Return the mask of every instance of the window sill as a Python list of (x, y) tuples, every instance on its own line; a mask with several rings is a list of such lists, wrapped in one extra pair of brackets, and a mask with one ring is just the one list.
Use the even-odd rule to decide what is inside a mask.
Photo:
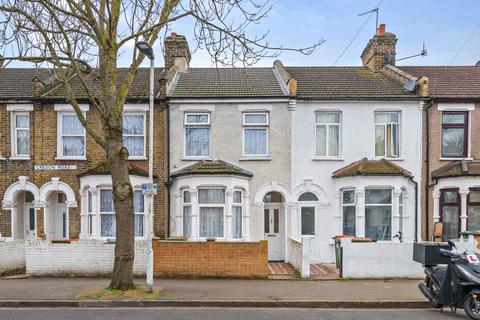
[(375, 157), (372, 159), (376, 160), (380, 160), (384, 159), (390, 161), (405, 161), (405, 158), (400, 158), (402, 157), (397, 158), (381, 157)]
[(28, 156), (29, 157), (23, 157), (13, 156), (8, 159), (13, 160), (19, 160), (28, 161), (32, 159)]
[(147, 160), (147, 157), (145, 156), (132, 156), (134, 157), (129, 157), (128, 159), (129, 161), (134, 160)]
[(181, 160), (186, 161), (204, 160), (212, 160), (213, 158), (209, 156), (185, 156), (181, 157)]
[(439, 160), (442, 161), (454, 161), (463, 160), (470, 161), (474, 159), (470, 157), (466, 158), (468, 157), (440, 157)]
[(244, 156), (240, 157), (239, 161), (270, 161), (273, 159), (269, 156)]
[(0, 156), (0, 161), (2, 161), (6, 160), (6, 158), (2, 156)]
[(313, 157), (312, 160), (315, 161), (344, 161), (344, 158), (342, 157)]
[(87, 157), (57, 157), (59, 156), (55, 157), (55, 160), (67, 161), (71, 161), (74, 160), (79, 161), (77, 160), (83, 161), (87, 160)]

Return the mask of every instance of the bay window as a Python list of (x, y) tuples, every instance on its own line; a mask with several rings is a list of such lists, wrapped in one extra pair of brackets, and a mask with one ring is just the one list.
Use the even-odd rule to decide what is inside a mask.
[(145, 157), (145, 113), (125, 113), (123, 116), (123, 143), (129, 154), (129, 158), (141, 158)]
[(225, 196), (225, 189), (198, 189), (198, 197), (200, 224), (199, 233), (200, 237), (224, 237), (224, 218)]
[(192, 210), (191, 197), (191, 193), (188, 191), (183, 191), (183, 196), (182, 194), (183, 200), (183, 236), (187, 238), (190, 238), (192, 234)]
[(269, 115), (268, 113), (243, 113), (243, 131), (244, 135), (243, 142), (244, 140), (243, 156), (268, 156), (268, 137)]
[(443, 240), (458, 239), (460, 230), (459, 226), (460, 214), (460, 195), (458, 189), (442, 189), (440, 196), (440, 210), (441, 214), (440, 218), (443, 225), (443, 231), (442, 236)]
[(13, 157), (29, 157), (29, 143), (30, 139), (29, 120), (29, 112), (12, 112), (13, 117), (12, 126), (13, 130), (12, 134), (13, 140)]
[(59, 144), (58, 157), (63, 158), (82, 158), (86, 156), (85, 147), (85, 130), (83, 126), (77, 116), (74, 112), (60, 112), (58, 115), (60, 120), (58, 128), (59, 132)]
[(441, 157), (452, 157), (463, 158), (467, 157), (468, 149), (468, 112), (442, 112), (442, 132)]
[(468, 195), (468, 199), (467, 230), (477, 232), (475, 231), (480, 231), (480, 189), (470, 189), (470, 191)]
[(365, 236), (374, 240), (391, 240), (392, 209), (392, 189), (365, 189)]
[(342, 190), (342, 203), (341, 201), (342, 206), (343, 226), (343, 234), (348, 235), (355, 236), (356, 232), (356, 215), (355, 190)]
[(321, 157), (338, 157), (340, 154), (340, 138), (341, 112), (316, 112), (316, 156)]
[(400, 128), (399, 122), (400, 112), (374, 112), (375, 132), (375, 156), (380, 157), (395, 158), (399, 157), (399, 148), (400, 138), (399, 140)]
[(112, 190), (110, 189), (100, 189), (100, 211), (101, 233), (101, 237), (116, 237), (116, 225)]
[(206, 157), (210, 155), (210, 113), (186, 113), (184, 122), (185, 126), (185, 156), (190, 157)]
[(233, 195), (232, 216), (232, 238), (235, 239), (241, 239), (242, 237), (242, 192), (240, 191), (234, 191)]

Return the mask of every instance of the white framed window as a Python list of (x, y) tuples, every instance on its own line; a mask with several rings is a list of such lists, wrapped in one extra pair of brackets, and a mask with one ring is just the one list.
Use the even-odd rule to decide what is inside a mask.
[(190, 238), (192, 234), (192, 211), (191, 194), (188, 190), (184, 190), (182, 194), (183, 210), (183, 236), (187, 238)]
[(135, 237), (142, 237), (144, 236), (144, 232), (145, 210), (145, 199), (144, 195), (141, 190), (135, 190), (134, 193), (134, 206), (135, 222), (134, 220), (135, 226)]
[(232, 238), (235, 239), (241, 239), (242, 237), (242, 191), (236, 190), (235, 190), (233, 194), (232, 215)]
[(365, 236), (374, 240), (391, 240), (392, 238), (391, 234), (392, 218), (392, 189), (387, 189), (374, 188), (370, 189), (365, 189)]
[(324, 111), (320, 111), (315, 113), (316, 129), (315, 137), (316, 145), (316, 157), (339, 157), (340, 153), (341, 127), (341, 112)]
[(356, 236), (356, 197), (354, 189), (344, 189), (342, 191), (341, 204), (342, 208), (343, 228), (343, 234), (346, 235)]
[(93, 233), (93, 216), (94, 218), (93, 209), (93, 202), (92, 193), (91, 191), (87, 191), (87, 233), (90, 237)]
[(123, 143), (125, 147), (129, 153), (129, 159), (142, 159), (146, 157), (146, 138), (145, 131), (146, 125), (145, 112), (125, 112), (123, 115)]
[(116, 228), (115, 213), (114, 209), (112, 189), (100, 189), (100, 217), (101, 237), (105, 237), (112, 238), (116, 236)]
[(78, 118), (75, 112), (67, 112), (63, 111), (58, 113), (58, 146), (57, 148), (58, 158), (63, 159), (84, 159), (86, 155), (86, 144), (85, 129)]
[(269, 113), (265, 112), (259, 112), (253, 113), (243, 113), (243, 156), (268, 156), (268, 137), (269, 117)]
[(379, 157), (394, 158), (398, 158), (400, 153), (400, 112), (382, 111), (377, 111), (374, 113), (375, 131), (375, 156)]
[(13, 157), (20, 158), (29, 158), (30, 150), (30, 118), (28, 112), (12, 112), (12, 153)]
[(225, 189), (211, 188), (207, 189), (198, 189), (198, 201), (200, 221), (199, 226), (199, 236), (203, 238), (209, 237), (224, 238), (224, 224), (225, 202)]
[(210, 156), (210, 113), (185, 113), (184, 123), (185, 129), (185, 140), (184, 153), (186, 157), (206, 157)]

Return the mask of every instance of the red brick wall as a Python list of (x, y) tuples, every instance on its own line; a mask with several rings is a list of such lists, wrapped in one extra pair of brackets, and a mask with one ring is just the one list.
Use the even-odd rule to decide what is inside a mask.
[(267, 277), (269, 273), (268, 264), (268, 242), (264, 240), (259, 242), (223, 242), (211, 241), (201, 242), (179, 241), (158, 241), (153, 243), (154, 257), (154, 274), (158, 277), (220, 277), (263, 278)]

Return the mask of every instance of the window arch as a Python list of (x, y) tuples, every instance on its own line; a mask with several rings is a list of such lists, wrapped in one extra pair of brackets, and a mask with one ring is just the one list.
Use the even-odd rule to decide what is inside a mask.
[(283, 202), (283, 197), (281, 193), (275, 191), (271, 191), (264, 195), (263, 202), (266, 203), (278, 203)]
[(299, 196), (298, 201), (302, 201), (300, 202), (307, 201), (318, 201), (318, 198), (314, 193), (310, 192), (305, 192)]

